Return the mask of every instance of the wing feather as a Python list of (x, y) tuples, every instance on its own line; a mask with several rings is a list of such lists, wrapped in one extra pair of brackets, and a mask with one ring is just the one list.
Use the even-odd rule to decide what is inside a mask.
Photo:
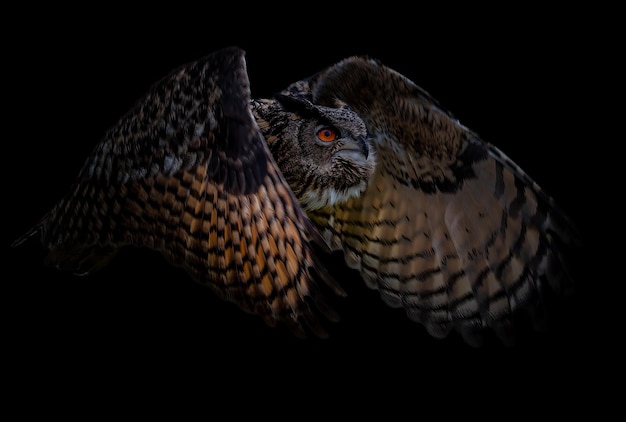
[(285, 90), (291, 95), (297, 95), (298, 90), (309, 90), (313, 102), (329, 106), (347, 104), (364, 118), (376, 150), (378, 163), (368, 187), (362, 195), (343, 204), (309, 213), (328, 245), (344, 251), (347, 264), (359, 270), (368, 287), (379, 290), (384, 301), (392, 307), (404, 307), (411, 319), (423, 324), (432, 335), (443, 338), (454, 326), (471, 345), (478, 345), (483, 328), (490, 327), (505, 339), (513, 312), (533, 308), (540, 299), (542, 290), (550, 285), (557, 291), (571, 285), (561, 253), (561, 244), (578, 244), (578, 234), (573, 224), (548, 195), (521, 169), (495, 146), (485, 142), (446, 111), (427, 93), (406, 77), (368, 57), (351, 57)]
[(283, 178), (249, 109), (250, 91), (243, 50), (229, 47), (176, 69), (158, 83), (107, 133), (86, 162), (70, 192), (26, 236), (38, 233), (44, 246), (49, 250), (48, 263), (85, 275), (101, 267), (119, 248), (130, 245), (150, 248), (163, 254), (168, 261), (185, 269), (194, 280), (210, 286), (217, 295), (264, 319), (268, 325), (284, 324), (300, 337), (311, 331), (320, 336), (326, 335), (310, 303), (318, 302), (329, 318), (335, 317), (322, 301), (320, 283), (328, 284), (335, 293), (342, 295), (343, 291), (327, 274), (316, 259), (310, 241), (317, 234)]

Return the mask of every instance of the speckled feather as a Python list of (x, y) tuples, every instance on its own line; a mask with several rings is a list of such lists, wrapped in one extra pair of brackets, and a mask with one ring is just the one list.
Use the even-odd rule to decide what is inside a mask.
[[(456, 329), (469, 344), (478, 346), (484, 329), (492, 329), (507, 343), (513, 312), (538, 309), (545, 288), (561, 293), (572, 285), (560, 246), (578, 243), (577, 230), (549, 196), (506, 155), (461, 124), (432, 97), (406, 77), (369, 57), (350, 57), (290, 86), (270, 99), (251, 99), (243, 51), (230, 47), (183, 66), (160, 81), (103, 138), (85, 164), (72, 190), (30, 231), (14, 244), (38, 233), (49, 252), (49, 264), (87, 274), (105, 265), (120, 247), (133, 244), (159, 251), (173, 264), (185, 268), (194, 280), (210, 286), (217, 295), (264, 319), (270, 327), (282, 322), (300, 337), (310, 331), (321, 337), (328, 335), (317, 317), (319, 311), (331, 320), (339, 319), (320, 293), (322, 282), (338, 295), (346, 294), (327, 274), (311, 249), (312, 241), (343, 252), (348, 266), (358, 270), (367, 286), (378, 291), (387, 305), (404, 308), (409, 318), (425, 326), (430, 335), (441, 338)], [(300, 136), (321, 122), (341, 129), (343, 137), (329, 149), (312, 149), (308, 138)]]
[(378, 290), (388, 306), (405, 308), (409, 318), (424, 325), (431, 335), (443, 338), (455, 327), (470, 345), (479, 346), (484, 328), (492, 328), (506, 342), (511, 340), (510, 324), (513, 313), (520, 310), (532, 311), (541, 305), (541, 296), (548, 288), (560, 295), (572, 289), (573, 283), (560, 247), (578, 245), (577, 229), (554, 202), (529, 176), (498, 149), (461, 124), (426, 92), (402, 75), (369, 57), (351, 57), (285, 90), (286, 95), (305, 96), (315, 103), (327, 105), (347, 102), (366, 122), (378, 159), (377, 167), (365, 193), (342, 204), (308, 213), (332, 249), (344, 251), (347, 265), (359, 270), (368, 287)]
[(157, 83), (144, 98), (107, 133), (86, 162), (69, 194), (54, 207), (26, 237), (40, 232), (43, 245), (50, 250), (47, 263), (85, 275), (105, 265), (119, 248), (128, 245), (146, 247), (162, 253), (171, 263), (184, 268), (194, 280), (210, 286), (219, 297), (237, 304), (242, 310), (261, 316), (270, 327), (282, 322), (298, 336), (306, 336), (309, 330), (322, 337), (328, 335), (310, 305), (314, 303), (332, 320), (337, 317), (320, 296), (320, 282), (327, 283), (336, 294), (343, 295), (343, 291), (326, 273), (316, 260), (309, 243), (316, 233), (282, 176), (250, 111), (250, 92), (243, 51), (234, 48), (223, 50), (179, 68)]

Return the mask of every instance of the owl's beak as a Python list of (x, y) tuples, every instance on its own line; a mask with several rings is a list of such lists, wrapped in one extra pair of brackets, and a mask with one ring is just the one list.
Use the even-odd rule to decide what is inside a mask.
[(366, 137), (359, 137), (358, 139), (357, 137), (358, 144), (359, 142), (360, 149), (365, 158), (367, 159), (369, 155), (369, 146)]

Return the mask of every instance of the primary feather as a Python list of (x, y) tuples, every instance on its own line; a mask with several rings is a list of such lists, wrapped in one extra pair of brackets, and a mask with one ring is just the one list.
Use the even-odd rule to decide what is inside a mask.
[[(163, 254), (174, 265), (185, 268), (194, 280), (210, 286), (217, 295), (264, 319), (268, 325), (284, 324), (300, 337), (311, 331), (321, 337), (328, 335), (311, 304), (333, 321), (338, 318), (321, 293), (324, 284), (340, 297), (346, 293), (331, 279), (312, 250), (312, 241), (343, 252), (347, 266), (358, 270), (366, 285), (378, 291), (387, 305), (405, 309), (409, 318), (423, 325), (430, 334), (441, 339), (455, 328), (469, 344), (479, 345), (481, 333), (490, 328), (507, 341), (513, 313), (537, 308), (546, 287), (559, 292), (572, 285), (561, 247), (578, 243), (577, 230), (548, 194), (500, 150), (463, 125), (411, 80), (370, 57), (350, 57), (289, 86), (272, 98), (252, 100), (243, 50), (228, 47), (174, 70), (155, 85), (98, 143), (68, 194), (31, 230), (14, 244), (39, 234), (50, 264), (86, 275), (104, 266), (120, 248), (130, 245), (150, 248)], [(338, 138), (322, 142), (315, 135), (321, 126)]]

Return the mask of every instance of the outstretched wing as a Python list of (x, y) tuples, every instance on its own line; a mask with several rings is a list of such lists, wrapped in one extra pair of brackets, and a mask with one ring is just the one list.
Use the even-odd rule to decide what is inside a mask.
[(314, 103), (330, 106), (346, 103), (364, 118), (377, 152), (378, 163), (368, 188), (362, 195), (342, 205), (310, 213), (328, 244), (344, 251), (347, 265), (358, 270), (369, 287), (379, 290), (384, 302), (393, 307), (403, 307), (411, 319), (425, 325), (429, 333), (436, 337), (445, 337), (455, 326), (469, 344), (478, 345), (483, 328), (491, 327), (506, 340), (512, 314), (519, 309), (533, 309), (539, 302), (545, 283), (560, 292), (570, 284), (559, 248), (561, 243), (576, 242), (576, 232), (566, 216), (529, 176), (494, 146), (483, 141), (444, 110), (424, 91), (404, 76), (368, 57), (353, 57), (344, 60), (312, 77), (294, 84), (285, 90), (286, 95), (308, 95)]
[(344, 294), (317, 263), (309, 243), (316, 232), (282, 177), (249, 109), (250, 91), (244, 52), (237, 48), (227, 48), (179, 68), (157, 83), (145, 97), (106, 134), (86, 162), (70, 192), (26, 236), (40, 234), (44, 246), (49, 249), (48, 263), (81, 274), (90, 273), (105, 264), (120, 247), (128, 245), (147, 247), (160, 252), (172, 263), (187, 270), (193, 279), (210, 286), (221, 298), (235, 303), (248, 312), (259, 315), (271, 326), (283, 322), (298, 335), (305, 335), (305, 326), (321, 337), (326, 335), (309, 304), (311, 300), (332, 320), (335, 316), (320, 296), (320, 282), (328, 283), (337, 294)]

